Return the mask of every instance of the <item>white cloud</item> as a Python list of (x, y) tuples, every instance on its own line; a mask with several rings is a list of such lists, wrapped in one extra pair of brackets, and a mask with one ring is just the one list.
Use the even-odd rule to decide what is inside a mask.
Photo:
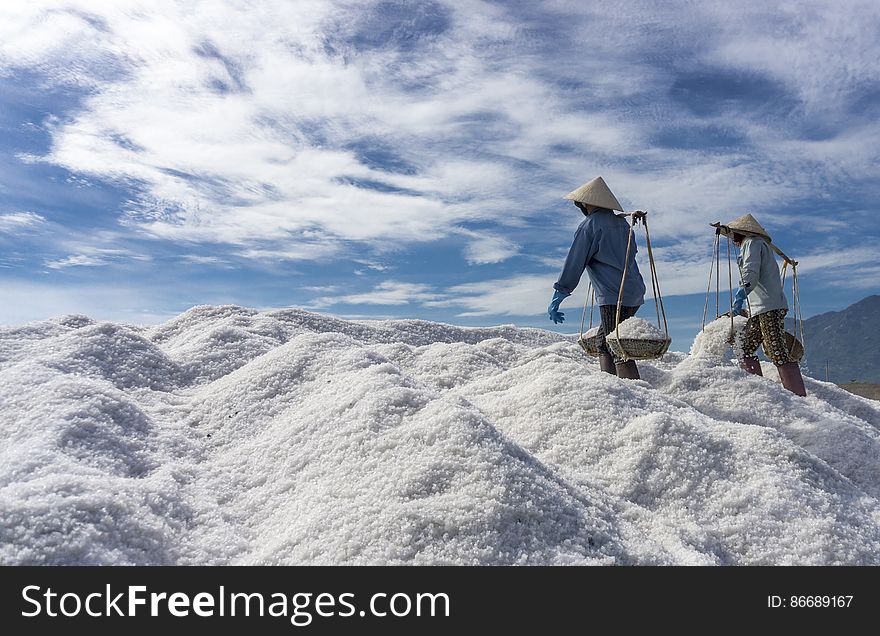
[(430, 307), (462, 307), (467, 310), (457, 315), (464, 317), (490, 315), (531, 315), (543, 313), (553, 294), (553, 285), (555, 278), (551, 275), (524, 275), (503, 279), (497, 279), (454, 286), (446, 290), (445, 298), (424, 303)]
[(332, 244), (300, 243), (292, 242), (286, 246), (274, 248), (256, 248), (244, 249), (237, 253), (241, 257), (254, 260), (268, 262), (312, 260), (330, 256), (339, 248)]
[(45, 261), (45, 266), (51, 269), (61, 269), (69, 267), (82, 266), (101, 266), (107, 263), (106, 259), (98, 256), (88, 255), (72, 255), (61, 259), (51, 260)]
[(299, 289), (303, 291), (315, 292), (322, 293), (334, 293), (342, 289), (338, 286), (332, 285), (320, 286), (322, 285), (310, 285), (306, 286), (300, 286)]
[[(867, 246), (843, 248), (839, 246), (831, 246), (805, 254), (789, 254), (790, 257), (798, 261), (799, 284), (802, 296), (813, 285), (831, 285), (837, 288), (880, 290), (880, 247), (872, 244)], [(789, 270), (786, 287), (791, 290), (791, 275)]]
[[(461, 234), (461, 224), (480, 219), (490, 229), (464, 247), (464, 258), (474, 264), (499, 262), (517, 253), (517, 246), (503, 238), (505, 225), (544, 229), (540, 212), (585, 179), (601, 172), (626, 206), (649, 209), (656, 238), (683, 243), (705, 234), (709, 222), (750, 209), (772, 211), (798, 199), (827, 197), (853, 181), (870, 185), (876, 171), (880, 132), (872, 120), (840, 125), (855, 92), (879, 81), (876, 2), (812, 2), (779, 7), (762, 2), (633, 3), (602, 5), (557, 0), (522, 8), (474, 0), (442, 3), (450, 27), (402, 47), (360, 43), (355, 36), (375, 37), (375, 2), (263, 2), (260, 6), (167, 0), (102, 3), (46, 0), (32, 3), (5, 3), (0, 10), (0, 68), (37, 70), (52, 81), (89, 87), (90, 93), (75, 116), (49, 122), (53, 143), (44, 159), (82, 174), (143, 187), (143, 195), (128, 211), (129, 227), (167, 241), (231, 243), (237, 256), (258, 260), (321, 260), (357, 242), (378, 249)], [(790, 116), (760, 117), (761, 99), (724, 113), (692, 112), (671, 96), (678, 75), (698, 70), (735, 73), (776, 83), (792, 103)], [(671, 125), (699, 134), (708, 125), (733, 131), (743, 139), (730, 148), (658, 147), (652, 136)], [(670, 258), (670, 288), (674, 291), (696, 288), (691, 262)], [(829, 133), (812, 137), (800, 128), (828, 124)], [(395, 157), (386, 167), (370, 153)], [(584, 38), (587, 33), (615, 34), (613, 38)]]
[(225, 260), (219, 257), (214, 256), (194, 255), (183, 255), (179, 257), (184, 261), (195, 264), (208, 265), (220, 265), (227, 264)]
[(846, 288), (868, 290), (872, 293), (877, 293), (880, 289), (880, 265), (872, 264), (864, 264), (854, 269), (844, 272), (839, 270), (833, 273), (830, 277), (830, 282), (838, 286)]
[(439, 297), (428, 285), (410, 283), (388, 280), (377, 285), (372, 291), (358, 294), (354, 294), (334, 296), (326, 296), (315, 299), (309, 304), (315, 308), (322, 308), (340, 304), (359, 305), (389, 305), (428, 304)]
[[(325, 53), (320, 21), (339, 13), (333, 3), (281, 4), (264, 13), (228, 6), (167, 2), (160, 9), (132, 15), (123, 4), (90, 6), (102, 21), (101, 37), (90, 43), (93, 24), (74, 15), (63, 24), (72, 34), (57, 43), (58, 27), (54, 19), (40, 21), (34, 12), (17, 18), (22, 30), (39, 30), (36, 40), (46, 42), (39, 63), (62, 67), (71, 56), (87, 68), (97, 53), (91, 48), (98, 44), (126, 70), (123, 78), (106, 84), (87, 101), (77, 118), (55, 125), (53, 147), (46, 159), (81, 173), (147, 185), (147, 197), (139, 203), (134, 219), (142, 229), (161, 238), (246, 243), (315, 231), (355, 241), (424, 240), (442, 235), (459, 220), (482, 216), (468, 201), (484, 188), (495, 187), (508, 176), (499, 165), (459, 157), (441, 161), (424, 152), (425, 168), (419, 175), (397, 175), (368, 167), (340, 145), (397, 131), (397, 135), (410, 135), (434, 126), (452, 126), (450, 118), (471, 112), (465, 105), (450, 107), (442, 94), (415, 101), (389, 83), (375, 91), (383, 56), (381, 51), (350, 63)], [(350, 179), (380, 182), (412, 193), (395, 194), (348, 185)], [(216, 93), (217, 83), (232, 84), (229, 65), (237, 65), (244, 91)], [(11, 62), (37, 64), (35, 50), (22, 58), (9, 46), (2, 51)], [(317, 124), (331, 143), (318, 145), (308, 138), (306, 129)]]
[(355, 263), (356, 262), (363, 265), (371, 270), (380, 272), (385, 271), (392, 269), (392, 267), (384, 263), (359, 259), (355, 259)]
[[(76, 253), (57, 259), (47, 259), (44, 264), (51, 269), (61, 269), (69, 267), (82, 266), (90, 267), (101, 266), (124, 260), (151, 261), (152, 256), (135, 252), (130, 250), (117, 248), (105, 248), (82, 242), (62, 241), (59, 245), (67, 247)], [(107, 241), (107, 237), (99, 234), (95, 239)]]
[[(833, 109), (840, 99), (846, 99), (854, 84), (877, 80), (876, 31), (878, 4), (870, 0), (849, 0), (842, 2), (812, 0), (795, 4), (769, 7), (760, 2), (732, 5), (728, 3), (702, 3), (707, 18), (717, 22), (716, 45), (705, 52), (706, 60), (734, 68), (757, 69), (783, 81), (798, 91), (806, 107), (812, 110)], [(744, 17), (752, 27), (752, 33), (746, 33), (740, 28)], [(846, 43), (845, 52), (840, 48), (843, 37)]]
[(0, 214), (0, 232), (13, 234), (19, 231), (29, 229), (41, 224), (45, 223), (45, 218), (38, 214), (31, 212), (15, 212), (13, 213)]
[(488, 264), (501, 262), (517, 254), (520, 247), (511, 241), (504, 238), (483, 233), (473, 232), (466, 232), (472, 239), (465, 248), (464, 255), (469, 264)]

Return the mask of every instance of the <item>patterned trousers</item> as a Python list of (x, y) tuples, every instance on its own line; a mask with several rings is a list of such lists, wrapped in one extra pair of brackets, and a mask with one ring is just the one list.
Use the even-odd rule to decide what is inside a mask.
[(785, 321), (786, 309), (776, 309), (749, 318), (746, 324), (742, 338), (742, 351), (745, 357), (750, 357), (754, 356), (759, 345), (763, 345), (764, 354), (777, 366), (791, 362), (785, 336)]
[[(597, 335), (602, 336), (613, 333), (616, 328), (616, 319), (617, 305), (600, 305), (601, 323)], [(620, 322), (634, 316), (638, 310), (640, 306), (621, 306), (621, 311)], [(611, 353), (608, 348), (604, 337), (600, 337), (597, 348), (600, 353), (607, 354)], [(614, 363), (623, 362), (623, 360), (614, 355)]]

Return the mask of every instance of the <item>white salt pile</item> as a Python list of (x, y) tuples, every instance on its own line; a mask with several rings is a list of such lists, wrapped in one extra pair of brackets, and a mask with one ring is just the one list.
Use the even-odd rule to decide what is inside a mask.
[[(736, 344), (737, 338), (740, 337), (747, 320), (744, 316), (735, 316), (732, 322), (729, 317), (721, 317), (707, 324), (704, 328), (696, 337), (690, 349), (690, 356), (717, 363), (728, 358), (731, 351), (731, 339), (734, 339), (734, 346), (742, 347)], [(735, 353), (737, 358), (741, 357), (741, 349)]]
[(507, 326), (475, 330), (421, 321), (350, 322), (297, 310), (260, 312), (235, 306), (197, 307), (159, 327), (145, 329), (69, 317), (0, 330), (0, 564), (880, 564), (880, 405), (807, 377), (807, 399), (786, 392), (775, 379), (746, 375), (729, 360), (729, 323), (711, 323), (687, 356), (673, 353), (652, 364), (640, 363), (643, 382), (623, 381), (600, 371), (571, 338), (545, 331)]
[(636, 317), (632, 317), (621, 322), (616, 330), (613, 331), (607, 336), (615, 338), (619, 337), (623, 339), (654, 340), (665, 340), (666, 334), (658, 329), (655, 325), (643, 319)]

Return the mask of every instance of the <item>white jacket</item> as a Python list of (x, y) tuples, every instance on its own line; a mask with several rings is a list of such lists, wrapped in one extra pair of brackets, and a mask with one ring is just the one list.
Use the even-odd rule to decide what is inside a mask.
[(772, 250), (764, 237), (751, 236), (745, 238), (742, 244), (738, 261), (741, 273), (741, 286), (747, 293), (750, 312), (752, 316), (778, 309), (788, 309), (788, 303), (782, 285), (780, 271)]

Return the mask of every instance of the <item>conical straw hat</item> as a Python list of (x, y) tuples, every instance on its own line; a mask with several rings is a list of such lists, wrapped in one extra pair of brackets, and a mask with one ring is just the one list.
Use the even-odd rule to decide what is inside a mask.
[(623, 208), (611, 191), (600, 175), (564, 197), (565, 199), (609, 209), (624, 212)]
[(728, 223), (727, 227), (740, 233), (748, 235), (755, 235), (762, 236), (771, 242), (771, 238), (764, 228), (758, 222), (751, 214), (747, 214)]

